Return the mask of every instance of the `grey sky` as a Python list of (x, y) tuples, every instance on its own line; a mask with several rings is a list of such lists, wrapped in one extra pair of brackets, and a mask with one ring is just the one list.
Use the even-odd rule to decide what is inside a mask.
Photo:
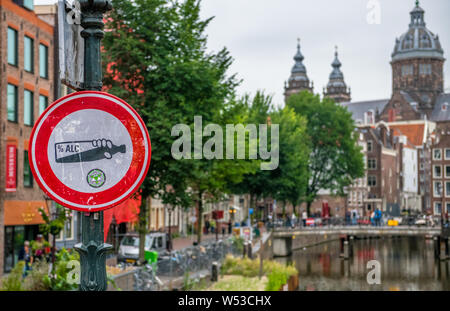
[[(301, 38), (301, 47), (309, 77), (314, 83), (316, 93), (322, 93), (322, 89), (327, 83), (334, 51), (334, 45), (338, 45), (340, 58), (345, 79), (352, 90), (353, 101), (389, 98), (391, 94), (391, 77), (390, 56), (394, 48), (395, 38), (407, 31), (410, 20), (409, 12), (413, 9), (415, 0), (378, 0), (381, 7), (381, 24), (369, 24), (367, 20), (369, 0), (203, 0), (202, 9), (202, 17), (216, 16), (207, 31), (209, 38), (208, 48), (215, 51), (225, 46), (229, 49), (235, 60), (231, 73), (237, 72), (239, 77), (244, 80), (239, 90), (240, 94), (247, 92), (253, 93), (260, 88), (273, 95), (277, 106), (283, 103), (283, 82), (288, 79), (296, 50), (297, 38)], [(426, 12), (425, 19), (427, 26), (433, 33), (438, 34), (447, 59), (450, 51), (450, 0), (421, 0), (420, 5)], [(450, 93), (450, 66), (448, 60), (445, 65), (445, 87)], [(50, 0), (36, 0), (36, 4), (54, 2)]]

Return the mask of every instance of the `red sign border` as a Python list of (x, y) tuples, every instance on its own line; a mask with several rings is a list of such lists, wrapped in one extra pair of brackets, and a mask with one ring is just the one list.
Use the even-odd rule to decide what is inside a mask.
[[(127, 103), (123, 100), (113, 95), (104, 92), (96, 91), (81, 91), (70, 94), (59, 99), (50, 105), (40, 116), (34, 126), (29, 141), (29, 160), (31, 169), (34, 176), (41, 189), (51, 198), (55, 201), (64, 206), (71, 209), (83, 212), (96, 212), (108, 209), (120, 204), (131, 196), (137, 190), (144, 180), (149, 168), (151, 160), (151, 141), (145, 124), (137, 112)], [(107, 199), (106, 203), (99, 203), (104, 206), (95, 208), (95, 204), (91, 207), (79, 207), (70, 204), (83, 205), (77, 202), (72, 202), (66, 199), (63, 194), (54, 192), (64, 200), (69, 201), (69, 203), (64, 201), (52, 194), (52, 185), (47, 185), (48, 190), (40, 179), (33, 162), (34, 155), (33, 142), (39, 138), (35, 138), (37, 127), (53, 114), (47, 115), (48, 111), (52, 109), (62, 101), (71, 102), (69, 98), (86, 94), (98, 94), (118, 101), (130, 110), (134, 115), (133, 119), (141, 124), (143, 130), (139, 131), (148, 143), (148, 160), (145, 166), (142, 164), (139, 171), (143, 173), (139, 181), (137, 178), (131, 183), (136, 185), (124, 193), (129, 192), (129, 194), (111, 204), (108, 203), (117, 199), (117, 196)], [(108, 191), (114, 195), (118, 193), (113, 191), (116, 185), (102, 192), (88, 195), (98, 195)], [(38, 170), (41, 175), (46, 174), (54, 175), (53, 171), (48, 171)], [(78, 110), (87, 109), (85, 105), (82, 105)], [(74, 192), (76, 190), (71, 189), (64, 185), (70, 192)], [(105, 106), (95, 108), (104, 111)], [(135, 151), (134, 153), (132, 162), (136, 160)], [(59, 122), (63, 117), (60, 117), (58, 121)], [(47, 150), (45, 150), (45, 154), (47, 154)], [(113, 102), (113, 104), (118, 105), (118, 104)], [(126, 175), (128, 175), (130, 170), (129, 170)], [(141, 174), (136, 174), (137, 177)], [(130, 129), (126, 126), (128, 131)], [(47, 159), (48, 166), (49, 168), (49, 164)], [(121, 180), (118, 184), (122, 182)]]

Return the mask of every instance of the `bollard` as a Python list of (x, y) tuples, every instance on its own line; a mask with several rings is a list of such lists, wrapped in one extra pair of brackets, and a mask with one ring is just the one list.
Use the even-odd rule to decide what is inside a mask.
[(247, 246), (248, 244), (246, 240), (243, 245), (243, 258), (247, 257)]
[(216, 282), (218, 281), (219, 267), (218, 262), (213, 262), (212, 265), (211, 276), (211, 280), (212, 282)]
[(247, 247), (247, 255), (249, 259), (253, 259), (252, 250), (252, 243), (250, 242), (248, 242)]

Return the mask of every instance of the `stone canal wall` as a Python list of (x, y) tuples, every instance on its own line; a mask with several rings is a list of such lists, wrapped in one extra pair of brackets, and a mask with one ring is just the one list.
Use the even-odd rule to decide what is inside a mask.
[(339, 240), (339, 234), (324, 234), (322, 235), (300, 235), (298, 236), (294, 235), (287, 237), (279, 237), (273, 238), (273, 256), (289, 256), (293, 251), (314, 246), (321, 244)]

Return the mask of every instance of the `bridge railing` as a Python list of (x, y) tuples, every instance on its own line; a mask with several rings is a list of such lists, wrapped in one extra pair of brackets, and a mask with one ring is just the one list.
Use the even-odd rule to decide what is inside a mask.
[[(267, 224), (269, 229), (286, 228), (291, 228), (295, 229), (317, 227), (341, 227), (343, 226), (356, 227), (388, 226), (388, 220), (393, 219), (391, 218), (384, 217), (378, 221), (371, 220), (370, 217), (363, 217), (356, 219), (350, 219), (342, 217), (332, 217), (327, 219), (321, 218), (309, 218), (308, 223), (302, 219), (277, 219)], [(403, 227), (413, 226), (414, 227), (422, 226), (433, 227), (438, 227), (441, 225), (441, 221), (439, 217), (434, 217), (431, 219), (426, 219), (419, 217), (406, 216), (399, 219), (398, 226)], [(419, 219), (424, 221), (418, 222)], [(311, 219), (313, 219), (313, 223), (311, 223)]]

